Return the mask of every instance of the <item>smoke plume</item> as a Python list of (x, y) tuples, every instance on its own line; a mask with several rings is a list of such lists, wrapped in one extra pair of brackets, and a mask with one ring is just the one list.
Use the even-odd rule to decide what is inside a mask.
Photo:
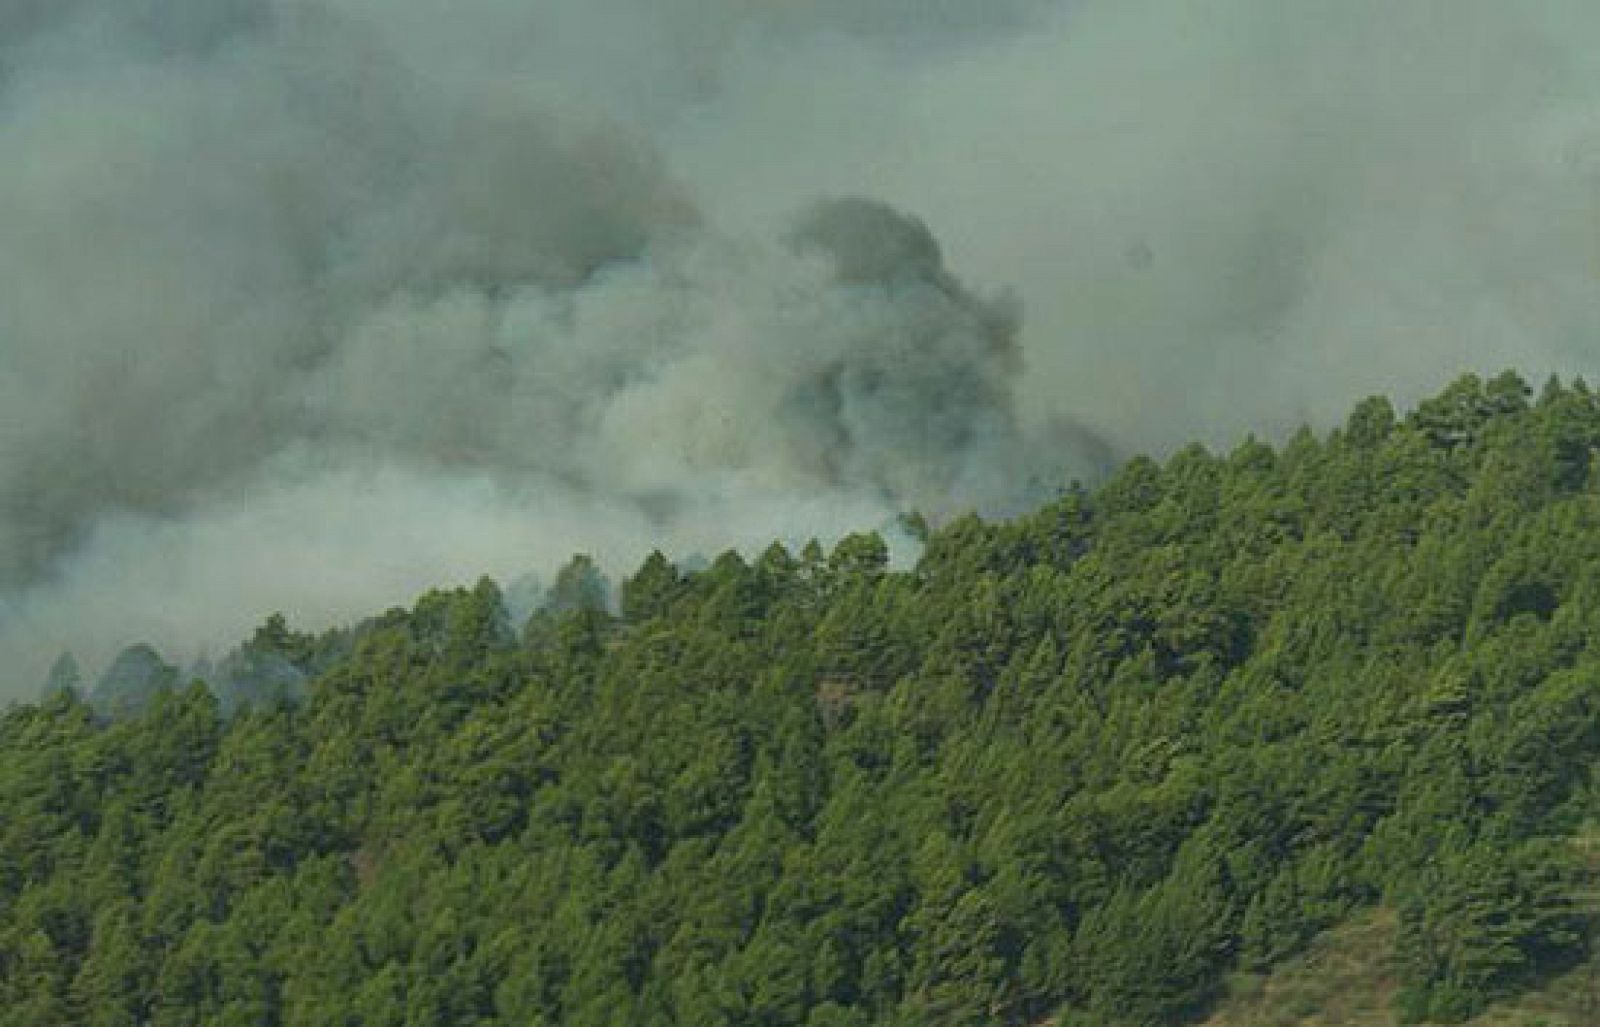
[(1600, 292), (1600, 11), (1575, 0), (1223, 1), (1189, 9), (1150, 0), (811, 0), (777, 5), (731, 0), (465, 0), (447, 5), (385, 0), (0, 0), (0, 440), (0, 697), (29, 693), (68, 647), (92, 670), (135, 639), (183, 660), (225, 647), (276, 608), (311, 626), (364, 614), (436, 583), (549, 571), (579, 550), (623, 573), (652, 547), (706, 551), (876, 526), (900, 511), (1008, 510), (1130, 451), (1327, 423), (1355, 398), (1377, 390), (1411, 398), (1469, 367), (1591, 371)]

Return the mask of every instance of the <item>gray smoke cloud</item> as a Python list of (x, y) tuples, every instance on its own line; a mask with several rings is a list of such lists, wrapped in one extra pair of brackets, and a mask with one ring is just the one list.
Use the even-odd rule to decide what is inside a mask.
[(1373, 390), (1413, 398), (1467, 367), (1592, 372), (1600, 279), (1600, 9), (1577, 1), (1227, 0), (1189, 8), (1151, 0), (803, 0), (777, 5), (738, 0), (461, 0), (450, 5), (368, 0), (0, 0), (0, 527), (0, 696), (29, 693), (64, 647), (93, 671), (127, 641), (148, 640), (177, 659), (225, 649), (275, 608), (311, 626), (361, 615), (436, 583), (551, 571), (573, 551), (593, 552), (620, 574), (653, 547), (706, 551), (881, 525), (903, 508), (1008, 510), (1128, 452), (1326, 423)]
[[(626, 114), (627, 90), (576, 100), (586, 65), (547, 83), (495, 58), (508, 32), (552, 58), (569, 44), (604, 45), (600, 12), (559, 9), (527, 24), (511, 5), (470, 5), (447, 16), (329, 3), (87, 3), (6, 8), (0, 143), (12, 157), (0, 178), (0, 331), (7, 367), (0, 390), (0, 649), (27, 670), (58, 646), (88, 647), (94, 663), (131, 636), (188, 651), (225, 644), (274, 607), (313, 622), (336, 619), (461, 575), (551, 567), (577, 549), (636, 560), (653, 544), (706, 549), (872, 524), (907, 506), (946, 510), (1015, 497), (1028, 460), (1012, 397), (1018, 322), (1014, 301), (963, 287), (924, 224), (876, 200), (809, 200), (786, 232), (743, 236), (706, 225), (695, 191), (665, 168), (657, 147)], [(704, 52), (682, 55), (689, 79), (715, 71)], [(445, 54), (429, 58), (416, 44), (441, 33)]]
[(1227, 0), (1187, 6), (1156, 0), (1084, 0), (1027, 9), (1020, 26), (937, 55), (880, 52), (857, 41), (816, 40), (779, 50), (748, 43), (729, 62), (736, 80), (666, 141), (672, 165), (753, 225), (783, 199), (841, 187), (890, 198), (929, 221), (965, 278), (1015, 287), (1026, 308), (1020, 400), (1030, 417), (1065, 408), (1127, 449), (1165, 449), (1192, 437), (1226, 445), (1248, 431), (1278, 436), (1305, 421), (1326, 427), (1357, 397), (1380, 391), (1411, 401), (1463, 370), (1515, 366), (1530, 374), (1594, 372), (1600, 295), (1600, 8), (1577, 0), (1296, 0)]

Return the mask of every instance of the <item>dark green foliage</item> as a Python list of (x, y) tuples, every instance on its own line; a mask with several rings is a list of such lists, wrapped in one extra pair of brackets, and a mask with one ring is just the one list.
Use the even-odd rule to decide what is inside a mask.
[(575, 610), (603, 610), (607, 607), (610, 585), (590, 556), (579, 554), (559, 571), (555, 582), (547, 595), (545, 605), (552, 613), (559, 614)]
[(621, 587), (618, 608), (593, 561), (575, 558), (519, 637), (495, 585), (433, 593), (352, 630), (310, 637), (275, 617), (192, 688), (145, 648), (126, 653), (87, 702), (66, 665), (41, 702), (0, 716), (0, 1024), (767, 1024), (1170, 1023), (1201, 1016), (1230, 969), (1267, 969), (1358, 908), (1384, 902), (1398, 911), (1402, 1014), (1458, 1019), (1583, 953), (1572, 834), (1599, 813), (1591, 770), (1600, 758), (1600, 496), (1594, 489), (1600, 403), (1585, 387), (1550, 383), (1535, 401), (1519, 378), (1462, 379), (1403, 419), (1383, 399), (1366, 400), (1333, 435), (1131, 461), (1097, 492), (1076, 488), (1013, 523), (907, 524), (927, 545), (914, 570), (892, 571), (880, 536), (717, 559), (687, 574), (656, 553)]

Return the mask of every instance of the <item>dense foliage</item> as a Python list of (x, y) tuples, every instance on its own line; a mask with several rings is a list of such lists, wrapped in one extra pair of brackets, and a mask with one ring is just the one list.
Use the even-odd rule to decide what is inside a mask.
[(1095, 492), (1077, 489), (1009, 524), (960, 519), (931, 532), (916, 567), (895, 572), (877, 535), (746, 560), (729, 552), (692, 575), (656, 555), (621, 586), (620, 613), (607, 612), (593, 566), (574, 563), (545, 610), (514, 631), (494, 585), (433, 594), (353, 630), (307, 637), (272, 619), (238, 656), (303, 672), (297, 693), (224, 711), (210, 690), (141, 669), (153, 692), (111, 713), (66, 687), (0, 718), (0, 1022), (8, 1024), (570, 1024), (1167, 1023), (1202, 1013), (1228, 969), (1269, 967), (1357, 908), (1382, 903), (1398, 910), (1402, 1015), (1453, 1019), (1582, 955), (1587, 927), (1570, 899), (1582, 864), (1570, 839), (1597, 806), (1591, 767), (1600, 751), (1600, 399), (1580, 383), (1531, 391), (1506, 375), (1463, 379), (1401, 420), (1383, 399), (1367, 400), (1327, 439), (1303, 431), (1279, 450), (1251, 441), (1222, 457), (1191, 447), (1162, 464), (1137, 458)]

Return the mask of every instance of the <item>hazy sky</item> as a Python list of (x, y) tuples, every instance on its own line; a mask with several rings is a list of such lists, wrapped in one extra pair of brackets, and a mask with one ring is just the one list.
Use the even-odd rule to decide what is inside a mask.
[(1600, 341), (1600, 7), (1575, 0), (1054, 0), (542, 0), (320, 0), (0, 0), (0, 537), (0, 665), (16, 669), (0, 695), (31, 693), (57, 651), (72, 646), (92, 672), (120, 644), (146, 638), (179, 658), (224, 648), (275, 608), (310, 626), (364, 614), (434, 584), (550, 570), (575, 550), (593, 551), (623, 574), (651, 547), (704, 551), (876, 526), (902, 508), (1007, 510), (1128, 452), (1332, 424), (1355, 399), (1380, 390), (1408, 402), (1466, 369), (1593, 374)]

